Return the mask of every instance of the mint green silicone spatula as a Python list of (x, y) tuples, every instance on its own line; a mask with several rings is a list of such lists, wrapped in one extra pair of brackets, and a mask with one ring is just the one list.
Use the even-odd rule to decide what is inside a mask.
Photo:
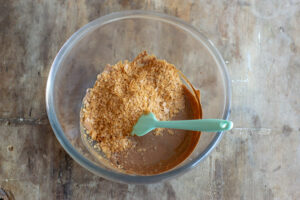
[(139, 119), (138, 121), (133, 128), (131, 135), (143, 136), (152, 130), (156, 128), (167, 128), (178, 129), (187, 130), (198, 131), (211, 132), (226, 131), (232, 129), (233, 125), (233, 122), (227, 120), (215, 119), (207, 119), (191, 120), (169, 121), (158, 121), (153, 113), (150, 112), (150, 113), (142, 115)]

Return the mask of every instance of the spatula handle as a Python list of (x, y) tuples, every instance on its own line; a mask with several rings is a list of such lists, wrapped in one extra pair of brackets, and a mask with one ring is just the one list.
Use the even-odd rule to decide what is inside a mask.
[(157, 121), (155, 124), (156, 128), (169, 128), (187, 130), (198, 131), (211, 132), (226, 131), (232, 129), (233, 125), (233, 122), (227, 120), (215, 119), (203, 119), (199, 120), (193, 120), (173, 121)]

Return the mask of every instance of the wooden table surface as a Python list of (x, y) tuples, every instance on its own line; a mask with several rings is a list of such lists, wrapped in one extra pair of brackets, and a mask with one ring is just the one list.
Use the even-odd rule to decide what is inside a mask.
[[(194, 0), (185, 1), (179, 0), (117, 0), (106, 1), (88, 0), (65, 1), (61, 0), (0, 0), (0, 199), (161, 199), (300, 199), (300, 32), (300, 0), (285, 1), (233, 0), (226, 1)], [(94, 19), (112, 12), (131, 9), (154, 10), (176, 16), (202, 30), (214, 42), (226, 61), (232, 81), (233, 90), (231, 119), (235, 122), (235, 128), (226, 134), (216, 149), (200, 164), (193, 170), (175, 179), (162, 183), (150, 185), (128, 185), (116, 183), (97, 177), (77, 164), (62, 148), (55, 137), (48, 121), (45, 108), (45, 85), (52, 61), (64, 42), (79, 28)]]

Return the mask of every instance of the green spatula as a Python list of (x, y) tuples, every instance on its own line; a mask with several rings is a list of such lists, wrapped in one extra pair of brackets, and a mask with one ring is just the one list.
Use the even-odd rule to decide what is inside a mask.
[(152, 130), (156, 128), (169, 128), (176, 129), (189, 130), (196, 131), (213, 132), (226, 131), (232, 129), (233, 125), (233, 122), (227, 120), (215, 119), (206, 119), (192, 120), (170, 121), (158, 121), (153, 113), (150, 112), (150, 113), (142, 115), (139, 119), (138, 121), (133, 128), (131, 135), (143, 136)]

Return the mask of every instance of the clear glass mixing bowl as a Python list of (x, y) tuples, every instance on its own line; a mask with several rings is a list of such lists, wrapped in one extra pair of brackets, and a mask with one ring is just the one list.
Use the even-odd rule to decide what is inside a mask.
[(92, 87), (97, 75), (102, 72), (106, 64), (113, 64), (120, 60), (126, 59), (131, 60), (142, 50), (146, 50), (150, 53), (175, 65), (189, 80), (195, 88), (200, 89), (203, 114), (203, 118), (220, 118), (227, 119), (229, 115), (231, 93), (230, 82), (224, 61), (214, 45), (199, 31), (178, 19), (170, 16), (158, 13), (145, 11), (126, 11), (107, 15), (91, 22), (80, 29), (69, 38), (57, 55), (52, 65), (47, 84), (46, 93), (46, 102), (48, 117), (55, 134), (60, 143), (70, 156), (85, 168), (102, 177), (119, 182), (141, 184), (158, 182), (182, 174), (188, 170), (193, 168), (210, 153), (220, 140), (223, 132), (211, 133), (202, 133), (199, 143), (188, 159), (175, 168), (161, 174), (148, 176), (130, 175), (107, 168), (89, 152), (83, 143), (80, 136), (80, 123), (79, 116), (82, 100), (88, 88)]

